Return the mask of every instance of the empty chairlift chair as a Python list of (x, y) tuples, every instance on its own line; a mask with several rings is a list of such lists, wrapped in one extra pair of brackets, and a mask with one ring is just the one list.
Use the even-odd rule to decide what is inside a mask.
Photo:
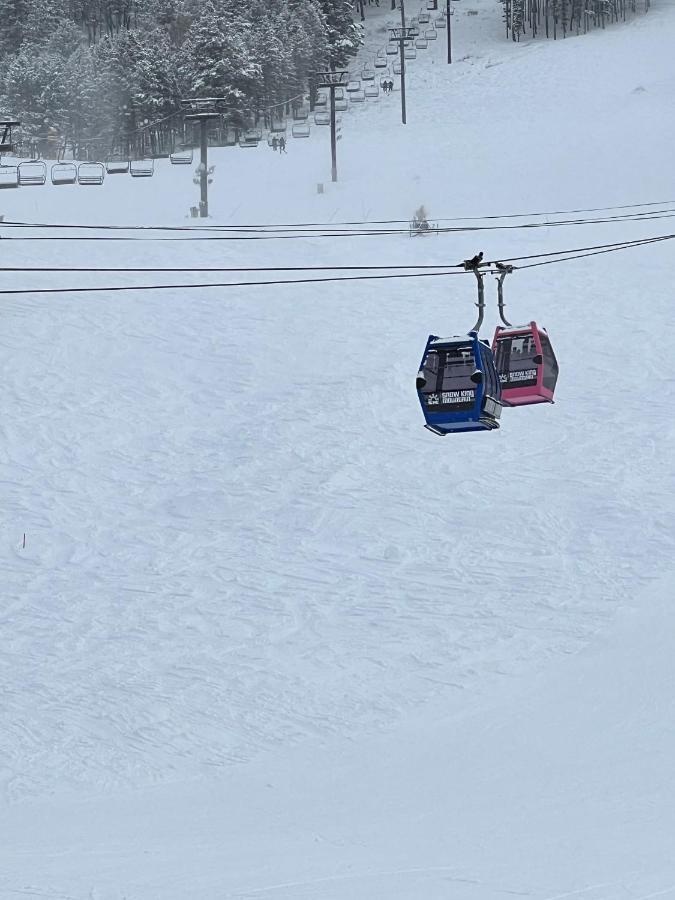
[(106, 174), (110, 175), (121, 174), (128, 174), (130, 170), (130, 161), (128, 158), (117, 157), (113, 158), (109, 158), (105, 163)]
[(192, 147), (185, 147), (183, 148), (178, 148), (170, 153), (170, 161), (172, 165), (188, 165), (192, 164), (194, 155)]
[(77, 183), (77, 167), (75, 163), (71, 162), (54, 163), (51, 167), (51, 183), (54, 185), (69, 185)]
[(130, 175), (135, 178), (143, 178), (152, 177), (154, 174), (154, 158), (141, 158), (139, 159), (131, 160), (129, 168)]
[(310, 124), (293, 124), (292, 129), (292, 134), (293, 138), (308, 138), (310, 135)]
[(30, 160), (19, 163), (18, 168), (18, 180), (19, 186), (41, 186), (45, 184), (47, 179), (47, 167), (45, 162), (40, 160)]
[(423, 11), (418, 15), (418, 20), (420, 24), (426, 24), (430, 22), (430, 15), (428, 11)]
[(428, 43), (426, 37), (418, 37), (415, 41), (415, 45), (416, 49), (427, 49)]
[(438, 36), (437, 32), (435, 28), (430, 28), (425, 31), (425, 36), (427, 41), (432, 40), (436, 40)]
[(105, 169), (102, 163), (98, 162), (86, 162), (78, 164), (77, 177), (78, 185), (92, 185), (97, 186), (103, 184), (105, 176)]
[(427, 342), (416, 382), (419, 398), (425, 421), (425, 427), (438, 435), (474, 431), (488, 431), (498, 428), (502, 409), (500, 384), (492, 352), (489, 346), (479, 339), (477, 331), (472, 331), (468, 335), (444, 339), (431, 335)]
[(330, 125), (331, 119), (330, 113), (326, 112), (316, 112), (314, 116), (314, 121), (316, 125), (321, 125), (325, 126)]
[(379, 87), (376, 85), (370, 85), (365, 88), (365, 97), (368, 99), (374, 99), (379, 97)]
[(366, 98), (365, 90), (355, 91), (350, 93), (349, 98), (351, 102), (357, 103), (364, 102)]
[(18, 188), (19, 184), (18, 167), (17, 165), (8, 165), (0, 164), (0, 189), (7, 189)]
[(239, 142), (239, 146), (243, 148), (254, 148), (258, 146), (263, 137), (261, 128), (253, 128), (244, 132)]

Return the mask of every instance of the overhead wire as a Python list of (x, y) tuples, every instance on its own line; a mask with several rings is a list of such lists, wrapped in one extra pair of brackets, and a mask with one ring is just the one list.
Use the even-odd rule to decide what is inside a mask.
[[(150, 242), (177, 241), (242, 241), (295, 240), (311, 238), (372, 237), (395, 236), (410, 233), (410, 227), (345, 230), (338, 227), (326, 226), (322, 231), (304, 230), (300, 227), (258, 228), (248, 226), (202, 229), (183, 226), (81, 226), (58, 224), (38, 225), (8, 222), (2, 224), (22, 230), (29, 228), (43, 228), (47, 230), (68, 230), (99, 231), (105, 234), (52, 236), (44, 235), (0, 235), (1, 240), (50, 241), (77, 240), (142, 241)], [(611, 224), (619, 222), (644, 222), (675, 218), (675, 208), (670, 209), (595, 218), (564, 219), (553, 221), (506, 224), (474, 225), (458, 227), (434, 228), (432, 234), (467, 234), (497, 231), (525, 230), (597, 224)], [(138, 237), (118, 233), (122, 231), (149, 233), (157, 231), (191, 235), (183, 237)], [(108, 236), (111, 231), (116, 234)]]
[[(180, 226), (156, 225), (99, 225), (68, 223), (38, 223), (6, 220), (3, 225), (12, 227), (97, 230), (155, 231), (238, 231), (254, 229), (290, 229), (313, 228), (333, 229), (343, 227), (364, 227), (370, 225), (409, 225), (409, 219), (364, 220), (329, 222), (263, 223)], [(433, 218), (435, 223), (444, 222), (489, 221), (531, 217), (535, 218), (562, 215), (574, 215), (584, 213), (609, 212), (620, 210), (642, 209), (646, 207), (675, 207), (675, 200), (665, 200), (603, 207), (524, 212), (518, 213)], [(628, 213), (627, 218), (649, 215), (651, 211), (646, 209), (645, 213)], [(675, 211), (664, 209), (663, 212)]]
[(153, 285), (119, 285), (111, 286), (17, 289), (0, 289), (0, 295), (50, 294), (73, 293), (102, 293), (126, 291), (169, 290), (246, 287), (280, 286), (287, 285), (332, 283), (434, 277), (465, 274), (464, 270), (452, 271), (446, 270), (435, 272), (402, 273), (338, 277), (327, 277), (303, 279), (286, 279), (276, 280), (209, 283), (167, 284)]
[[(436, 271), (401, 272), (397, 271), (380, 274), (333, 276), (315, 278), (273, 279), (249, 281), (148, 285), (121, 285), (109, 286), (0, 289), (0, 295), (117, 292), (121, 291), (176, 290), (215, 288), (254, 287), (331, 283), (436, 277), (471, 274), (475, 271), (464, 263), (452, 265), (428, 267)], [(477, 269), (485, 274), (498, 273), (497, 263), (524, 261), (513, 269), (521, 270), (604, 254), (675, 239), (675, 233), (665, 235), (589, 247), (543, 253), (520, 257), (503, 257), (485, 263)], [(154, 273), (164, 271), (246, 271), (250, 272), (293, 271), (341, 271), (340, 267), (240, 267), (229, 269), (109, 269), (72, 269), (53, 267), (36, 268), (7, 267), (0, 271), (24, 272), (41, 271), (83, 271), (130, 272), (150, 271)], [(422, 268), (416, 267), (382, 266), (381, 269)], [(378, 267), (353, 267), (353, 270), (369, 271)], [(537, 260), (528, 264), (527, 260)]]

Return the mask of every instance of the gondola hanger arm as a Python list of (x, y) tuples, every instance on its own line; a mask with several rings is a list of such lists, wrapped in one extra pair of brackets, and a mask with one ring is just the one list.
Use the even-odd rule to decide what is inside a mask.
[(513, 272), (515, 266), (498, 262), (494, 262), (494, 269), (499, 273), (497, 277), (498, 309), (500, 318), (504, 326), (511, 327), (511, 323), (505, 318), (504, 309), (503, 284), (507, 275)]
[(483, 265), (483, 251), (481, 251), (473, 257), (462, 262), (462, 265), (466, 272), (473, 271), (477, 281), (478, 299), (476, 305), (478, 309), (478, 316), (475, 324), (471, 330), (478, 333), (483, 322), (485, 305), (484, 296), (484, 278), (485, 272), (480, 271), (480, 266)]

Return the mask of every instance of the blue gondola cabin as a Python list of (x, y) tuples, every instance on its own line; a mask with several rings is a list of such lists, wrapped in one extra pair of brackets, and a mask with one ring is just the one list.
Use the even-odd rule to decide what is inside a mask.
[(492, 352), (489, 346), (479, 339), (476, 331), (464, 336), (444, 338), (431, 335), (427, 342), (416, 382), (419, 397), (427, 428), (438, 435), (460, 432), (493, 430), (498, 428), (502, 408), (500, 384)]

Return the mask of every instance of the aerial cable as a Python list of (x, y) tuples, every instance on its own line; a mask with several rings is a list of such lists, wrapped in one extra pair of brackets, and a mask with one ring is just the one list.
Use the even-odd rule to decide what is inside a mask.
[(258, 287), (308, 284), (331, 283), (433, 277), (465, 274), (460, 271), (450, 271), (446, 271), (337, 277), (329, 277), (301, 279), (231, 282), (219, 283), (195, 283), (181, 284), (141, 285), (129, 286), (123, 285), (111, 286), (17, 289), (0, 289), (0, 295), (50, 294), (73, 293), (92, 293), (129, 291), (202, 289), (207, 288)]
[[(3, 226), (42, 228), (125, 230), (211, 231), (286, 228), (294, 229), (307, 228), (322, 228), (326, 230), (345, 226), (358, 227), (369, 225), (407, 225), (409, 220), (372, 220), (329, 222), (274, 223), (227, 224), (207, 226), (125, 225), (104, 225), (53, 223), (33, 223), (18, 221), (4, 221)], [(520, 213), (477, 216), (462, 216), (450, 218), (435, 218), (435, 222), (451, 222), (497, 220), (530, 217), (538, 217), (623, 210), (657, 206), (666, 207), (675, 205), (675, 200), (666, 200), (615, 206)], [(627, 218), (649, 215), (649, 210), (644, 213), (627, 214)], [(666, 213), (672, 210), (661, 210)]]
[[(157, 232), (178, 232), (197, 236), (175, 238), (155, 237), (139, 238), (126, 235), (118, 236), (97, 235), (92, 237), (85, 235), (55, 236), (0, 236), (4, 240), (51, 240), (175, 241), (179, 240), (202, 241), (215, 241), (296, 240), (310, 238), (367, 237), (409, 235), (409, 228), (388, 228), (345, 230), (329, 226), (321, 231), (303, 231), (296, 229), (255, 229), (246, 227), (201, 229), (177, 226), (106, 226), (30, 225), (14, 223), (2, 223), (19, 227), (21, 231), (28, 228), (42, 228), (46, 230), (125, 231), (148, 233)], [(437, 234), (466, 234), (496, 231), (526, 230), (597, 224), (610, 224), (628, 222), (644, 222), (675, 218), (675, 210), (636, 215), (595, 218), (558, 220), (551, 222), (532, 222), (509, 224), (440, 228), (436, 229)]]
[(293, 266), (206, 267), (111, 267), (91, 266), (87, 267), (69, 266), (37, 266), (33, 267), (17, 266), (0, 266), (0, 272), (32, 272), (43, 273), (47, 272), (92, 273), (100, 272), (113, 273), (132, 273), (209, 272), (227, 273), (288, 272), (355, 271), (429, 270), (459, 268), (440, 263), (439, 264), (381, 265), (359, 265)]

